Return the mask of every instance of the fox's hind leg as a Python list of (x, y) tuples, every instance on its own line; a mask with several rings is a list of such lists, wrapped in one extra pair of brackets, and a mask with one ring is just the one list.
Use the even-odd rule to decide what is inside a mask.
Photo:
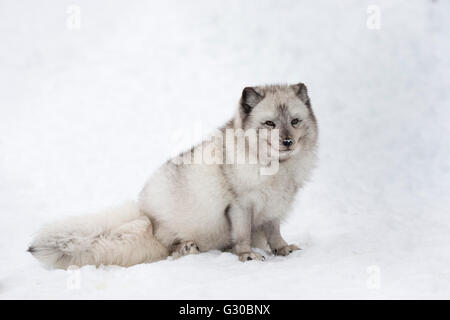
[(176, 258), (190, 254), (195, 254), (200, 253), (200, 251), (197, 245), (194, 241), (185, 241), (178, 244), (173, 247), (172, 256)]

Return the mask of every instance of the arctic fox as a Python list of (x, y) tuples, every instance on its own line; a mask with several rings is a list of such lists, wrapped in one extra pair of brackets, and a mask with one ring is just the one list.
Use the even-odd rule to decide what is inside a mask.
[(299, 248), (295, 245), (286, 243), (280, 233), (280, 223), (288, 212), (297, 192), (309, 178), (316, 161), (318, 129), (306, 87), (303, 83), (292, 85), (275, 85), (244, 88), (234, 118), (216, 132), (215, 139), (206, 140), (162, 165), (150, 178), (141, 192), (137, 202), (130, 202), (102, 213), (73, 218), (45, 227), (37, 235), (28, 250), (40, 261), (50, 266), (64, 269), (74, 265), (116, 265), (127, 266), (164, 259), (170, 255), (177, 257), (212, 250), (231, 250), (238, 256), (240, 261), (255, 260), (264, 260), (264, 256), (251, 249), (257, 247), (268, 249), (274, 254), (284, 256)]

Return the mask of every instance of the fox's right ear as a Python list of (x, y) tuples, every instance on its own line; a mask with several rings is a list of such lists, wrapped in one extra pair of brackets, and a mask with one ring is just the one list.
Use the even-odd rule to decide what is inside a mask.
[(256, 88), (252, 87), (245, 87), (243, 90), (241, 98), (240, 103), (242, 110), (245, 114), (249, 114), (254, 107), (264, 98), (264, 93), (260, 90)]
[(306, 86), (302, 83), (298, 83), (298, 84), (292, 86), (297, 96), (307, 107), (311, 108), (311, 104), (310, 99), (308, 95), (308, 91)]

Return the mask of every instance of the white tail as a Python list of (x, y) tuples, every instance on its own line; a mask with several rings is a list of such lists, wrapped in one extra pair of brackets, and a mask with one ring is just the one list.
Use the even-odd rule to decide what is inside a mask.
[(129, 202), (120, 206), (106, 210), (102, 213), (71, 218), (64, 221), (46, 226), (39, 233), (28, 250), (40, 261), (49, 266), (65, 269), (72, 265), (80, 266), (87, 265), (111, 265), (130, 266), (135, 264), (160, 260), (168, 257), (168, 249), (153, 237), (151, 220), (142, 214), (136, 202)]

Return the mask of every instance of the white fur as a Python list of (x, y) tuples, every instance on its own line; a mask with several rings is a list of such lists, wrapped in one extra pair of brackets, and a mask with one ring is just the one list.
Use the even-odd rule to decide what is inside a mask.
[[(263, 259), (261, 255), (251, 252), (251, 245), (272, 249), (275, 253), (288, 254), (297, 246), (287, 244), (280, 235), (279, 225), (288, 212), (296, 194), (310, 175), (316, 159), (317, 125), (312, 111), (299, 99), (296, 86), (271, 86), (257, 89), (265, 94), (264, 98), (245, 120), (241, 108), (226, 128), (239, 129), (245, 127), (256, 128), (267, 119), (279, 116), (276, 121), (284, 123), (291, 137), (296, 138), (295, 150), (279, 162), (279, 171), (273, 175), (260, 175), (260, 169), (268, 164), (184, 164), (167, 162), (151, 176), (140, 195), (138, 204), (132, 202), (105, 211), (99, 214), (70, 219), (43, 228), (30, 247), (30, 252), (41, 261), (48, 265), (60, 268), (66, 268), (71, 265), (91, 265), (112, 264), (126, 266), (163, 259), (173, 252), (176, 246), (183, 248), (184, 243), (196, 244), (201, 252), (213, 249), (225, 250), (234, 245), (234, 250), (243, 261), (250, 259)], [(223, 146), (207, 141), (176, 158), (180, 159), (199, 148), (209, 146), (216, 152), (224, 152)], [(297, 127), (290, 126), (291, 117), (302, 117), (302, 123)], [(289, 107), (280, 109), (281, 104)], [(225, 153), (230, 152), (225, 145)], [(281, 116), (279, 110), (285, 110)]]
[(129, 266), (140, 263), (154, 261), (166, 258), (168, 254), (167, 248), (163, 246), (153, 237), (151, 224), (148, 218), (142, 215), (136, 202), (129, 202), (120, 206), (108, 209), (100, 213), (70, 218), (66, 220), (46, 226), (39, 232), (30, 249), (33, 255), (42, 262), (48, 265), (65, 269), (72, 265), (103, 265), (114, 264), (124, 266)]

